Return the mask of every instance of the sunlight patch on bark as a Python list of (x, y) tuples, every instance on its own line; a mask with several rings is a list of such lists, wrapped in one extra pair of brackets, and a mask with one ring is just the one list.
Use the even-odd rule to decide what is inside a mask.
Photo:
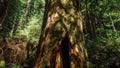
[(61, 25), (59, 21), (55, 27), (56, 30), (61, 31)]
[(78, 45), (76, 43), (75, 48), (75, 50), (78, 54), (79, 52)]
[(70, 35), (70, 41), (72, 45), (74, 44), (73, 41), (74, 43), (73, 39), (72, 35), (71, 37)]
[(69, 1), (70, 0), (60, 0), (63, 5), (66, 5)]
[(75, 10), (73, 8), (68, 10), (70, 11), (69, 14), (71, 14), (73, 17), (75, 13)]
[(61, 65), (60, 61), (61, 61), (60, 57), (60, 53), (58, 53), (56, 59), (56, 67), (54, 68), (61, 68), (60, 65)]
[(76, 57), (79, 53), (78, 45), (76, 43), (71, 50), (71, 54), (74, 54)]
[(71, 23), (75, 22), (74, 16), (73, 18), (71, 15), (70, 20)]

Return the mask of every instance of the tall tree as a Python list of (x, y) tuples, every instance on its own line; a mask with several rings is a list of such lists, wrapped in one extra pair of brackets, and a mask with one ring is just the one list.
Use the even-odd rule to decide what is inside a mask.
[(0, 6), (0, 23), (2, 26), (1, 25), (2, 29), (1, 27), (0, 32), (1, 33), (7, 36), (12, 36), (15, 32), (18, 25), (18, 21), (20, 14), (20, 1), (18, 0), (13, 0), (15, 1), (9, 0), (0, 0), (3, 1), (1, 5), (3, 6)]
[(87, 68), (86, 55), (86, 51), (83, 45), (84, 45), (83, 31), (82, 20), (80, 10), (80, 0), (46, 0), (45, 10), (44, 17), (40, 39), (36, 55), (36, 59), (34, 63), (34, 68)]
[(4, 20), (7, 14), (7, 13), (9, 2), (8, 0), (0, 0), (0, 25), (2, 25), (2, 23)]

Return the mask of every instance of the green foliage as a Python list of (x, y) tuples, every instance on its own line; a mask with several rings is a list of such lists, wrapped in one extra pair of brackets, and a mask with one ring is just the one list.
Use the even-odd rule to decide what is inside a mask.
[[(24, 37), (28, 39), (29, 40), (33, 41), (37, 41), (39, 38), (39, 36), (41, 28), (43, 15), (44, 10), (44, 6), (45, 2), (42, 0), (33, 0), (28, 4), (30, 4), (29, 7), (27, 14), (28, 15), (24, 17), (24, 13), (22, 16), (22, 20), (24, 18), (26, 18), (27, 22), (26, 20), (26, 23), (19, 26), (16, 32), (16, 35), (19, 35)], [(27, 1), (25, 0), (21, 0), (24, 2), (22, 3), (26, 3), (23, 1)]]
[(115, 62), (113, 63), (119, 63), (120, 61), (119, 56), (120, 58), (120, 41), (117, 39), (120, 39), (120, 34), (119, 36), (117, 35), (115, 36), (111, 35), (113, 36), (109, 38), (99, 37), (97, 39), (93, 40), (86, 40), (87, 43), (86, 44), (88, 52), (90, 64), (93, 65), (89, 67), (94, 68), (110, 68), (108, 67), (111, 63)]
[(0, 63), (0, 68), (5, 68), (5, 63), (3, 59), (1, 59), (2, 58), (4, 57), (0, 57)]
[(20, 6), (19, 7), (20, 3), (18, 0), (14, 0), (13, 2), (13, 0), (9, 2), (8, 10), (7, 14), (7, 18), (6, 16), (4, 23), (2, 25), (2, 30), (0, 30), (0, 32), (5, 34), (6, 35), (10, 35), (11, 30), (16, 27), (13, 26), (17, 24), (17, 20), (19, 19), (20, 11), (21, 13)]
[[(120, 58), (119, 60), (120, 54), (120, 4), (120, 0), (109, 0), (111, 1), (106, 0), (102, 1), (104, 0), (95, 1), (97, 0), (89, 0), (87, 5), (88, 5), (89, 12), (94, 14), (91, 17), (96, 19), (97, 23), (95, 26), (96, 28), (95, 27), (95, 32), (97, 37), (91, 39), (91, 36), (87, 33), (85, 33), (86, 42), (86, 46), (88, 51), (89, 61), (90, 68), (109, 68), (110, 65), (114, 63), (114, 64), (119, 65), (120, 65)], [(85, 2), (85, 3), (82, 3), (82, 13), (84, 18), (86, 18), (87, 10), (86, 11), (86, 1), (85, 0), (82, 2)], [(86, 23), (86, 20), (90, 20), (88, 19), (84, 19)], [(112, 28), (115, 27), (116, 31)], [(95, 21), (92, 21), (92, 23), (95, 23)]]
[(21, 68), (20, 65), (17, 65), (12, 63), (9, 63), (5, 64), (5, 67), (8, 68), (10, 67), (15, 68)]
[(39, 36), (41, 28), (44, 9), (45, 1), (43, 0), (26, 0), (28, 1), (24, 0), (15, 0), (13, 1), (9, 1), (9, 5), (8, 9), (9, 8), (7, 13), (7, 17), (5, 19), (4, 23), (2, 25), (2, 29), (0, 31), (3, 35), (10, 36), (22, 36), (23, 38), (27, 38), (29, 40), (33, 41), (37, 41), (39, 38)]

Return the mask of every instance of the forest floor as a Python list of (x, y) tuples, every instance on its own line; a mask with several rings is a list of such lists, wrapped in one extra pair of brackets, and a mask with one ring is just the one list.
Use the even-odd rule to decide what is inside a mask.
[[(8, 62), (12, 63), (10, 62), (14, 63), (11, 65), (16, 66), (14, 67), (17, 68), (15, 67), (17, 66), (13, 64), (18, 64), (17, 65), (19, 68), (19, 65), (24, 66), (29, 66), (30, 64), (29, 60), (30, 61), (34, 59), (32, 58), (36, 55), (34, 55), (36, 50), (37, 42), (36, 41), (32, 42), (28, 41), (29, 40), (24, 40), (24, 39), (17, 37), (19, 38), (14, 37), (16, 38), (11, 37), (13, 38), (9, 37), (4, 39), (4, 38), (0, 36), (0, 68), (5, 68), (5, 64), (6, 66), (5, 61)], [(7, 65), (9, 65), (8, 63)]]

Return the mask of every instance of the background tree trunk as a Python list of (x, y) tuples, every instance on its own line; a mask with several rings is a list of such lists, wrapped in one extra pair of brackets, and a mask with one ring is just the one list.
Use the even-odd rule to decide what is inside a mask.
[(7, 14), (7, 13), (9, 2), (8, 0), (0, 0), (0, 26), (2, 26), (2, 22), (3, 22)]
[(84, 45), (83, 30), (81, 14), (79, 10), (80, 8), (80, 4), (79, 0), (46, 0), (46, 6), (45, 8), (44, 19), (41, 34), (39, 43), (37, 52), (36, 59), (34, 64), (34, 68), (87, 68), (86, 55), (86, 51), (84, 47), (82, 46)]

